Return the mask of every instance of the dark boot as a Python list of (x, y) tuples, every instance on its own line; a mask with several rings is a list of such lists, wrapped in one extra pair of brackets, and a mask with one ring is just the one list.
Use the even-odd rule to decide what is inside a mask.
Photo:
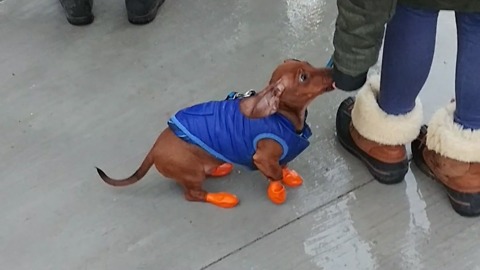
[(145, 24), (149, 23), (154, 20), (157, 14), (159, 7), (163, 4), (165, 0), (125, 0), (128, 18), (129, 22), (133, 24)]
[(92, 23), (94, 19), (92, 12), (93, 0), (59, 0), (65, 12), (67, 20), (70, 24), (75, 25), (86, 25)]
[(422, 121), (422, 110), (420, 102), (417, 100), (417, 105), (413, 111), (405, 115), (400, 116), (388, 115), (379, 108), (376, 99), (379, 89), (379, 77), (373, 76), (367, 82), (359, 91), (356, 98), (350, 97), (344, 100), (338, 109), (336, 119), (337, 138), (343, 147), (363, 162), (375, 179), (384, 184), (394, 184), (402, 182), (408, 170), (408, 162), (405, 144), (413, 141), (416, 137)]
[(480, 215), (480, 131), (463, 130), (457, 124), (453, 124), (453, 118), (454, 106), (452, 105), (440, 110), (433, 116), (428, 129), (427, 126), (423, 126), (417, 139), (411, 143), (411, 148), (414, 162), (418, 168), (428, 176), (442, 183), (446, 190), (451, 204), (454, 210), (459, 214), (463, 216), (472, 217)]

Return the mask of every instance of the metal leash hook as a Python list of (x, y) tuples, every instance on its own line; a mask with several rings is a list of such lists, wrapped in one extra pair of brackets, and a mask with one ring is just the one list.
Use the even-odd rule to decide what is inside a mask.
[(250, 89), (250, 90), (245, 93), (244, 93), (242, 97), (248, 97), (252, 96), (256, 94), (256, 91), (252, 89)]
[(244, 93), (232, 92), (227, 96), (226, 100), (240, 99), (252, 96), (256, 94), (256, 91), (252, 89)]

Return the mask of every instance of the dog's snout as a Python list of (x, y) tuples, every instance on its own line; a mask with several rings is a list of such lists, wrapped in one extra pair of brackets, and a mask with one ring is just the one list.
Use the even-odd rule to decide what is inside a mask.
[(334, 89), (333, 71), (330, 69), (325, 69), (324, 71), (323, 78), (323, 82), (328, 92), (329, 91)]

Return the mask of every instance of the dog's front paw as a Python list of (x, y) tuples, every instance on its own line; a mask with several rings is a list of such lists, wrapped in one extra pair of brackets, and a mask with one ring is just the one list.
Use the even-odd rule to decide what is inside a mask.
[(303, 184), (303, 180), (301, 176), (294, 170), (291, 170), (287, 168), (285, 168), (282, 170), (283, 176), (282, 182), (286, 185), (290, 187), (297, 187), (302, 185)]
[(271, 181), (269, 185), (267, 190), (267, 194), (269, 198), (273, 203), (277, 204), (281, 204), (285, 202), (286, 200), (286, 190), (282, 183), (279, 181)]

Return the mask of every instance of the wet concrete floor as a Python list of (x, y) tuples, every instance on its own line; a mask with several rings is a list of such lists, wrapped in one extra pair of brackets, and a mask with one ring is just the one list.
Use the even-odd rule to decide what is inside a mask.
[[(127, 188), (111, 188), (101, 182), (93, 167), (100, 166), (113, 177), (127, 176), (135, 170), (172, 113), (178, 109), (197, 102), (224, 98), (228, 92), (262, 88), (267, 81), (273, 68), (285, 58), (305, 59), (318, 66), (324, 65), (332, 52), (332, 37), (336, 12), (335, 0), (242, 0), (220, 1), (167, 0), (153, 23), (137, 27), (127, 22), (124, 1), (98, 0), (94, 3), (95, 22), (85, 28), (68, 25), (57, 0), (0, 0), (0, 6), (0, 159), (0, 269), (23, 270), (68, 269), (126, 269), (390, 269), (480, 269), (479, 219), (464, 219), (453, 212), (441, 187), (425, 177), (413, 166), (404, 183), (393, 186), (385, 186), (375, 182), (364, 167), (341, 148), (335, 139), (334, 117), (337, 106), (349, 93), (335, 92), (321, 97), (311, 105), (309, 118), (314, 134), (311, 147), (290, 165), (306, 178), (303, 187), (289, 191), (288, 202), (280, 206), (273, 205), (265, 196), (266, 183), (260, 175), (240, 168), (223, 180), (209, 180), (206, 186), (210, 191), (229, 191), (239, 196), (241, 204), (233, 209), (220, 209), (206, 204), (185, 202), (180, 187), (160, 176), (152, 169), (143, 181)], [(426, 119), (453, 96), (456, 42), (453, 13), (441, 13), (434, 66), (422, 95)]]

